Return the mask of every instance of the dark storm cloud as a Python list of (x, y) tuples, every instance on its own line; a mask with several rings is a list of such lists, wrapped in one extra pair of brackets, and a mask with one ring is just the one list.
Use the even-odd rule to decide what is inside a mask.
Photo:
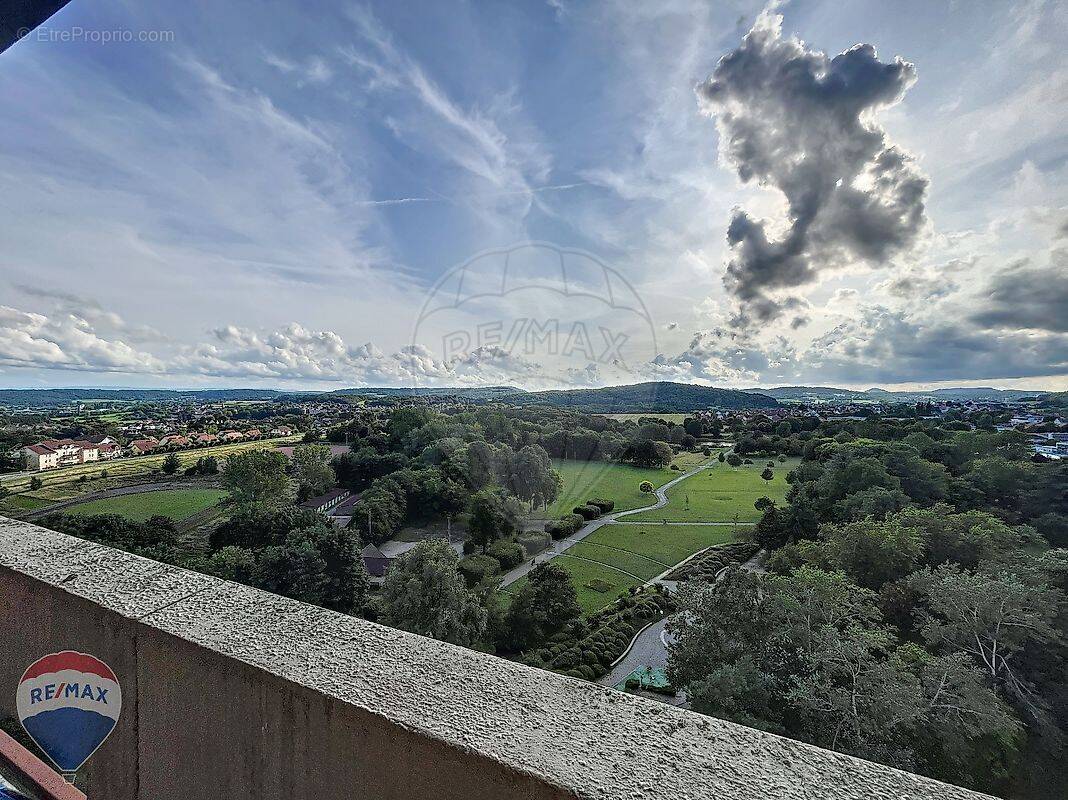
[(793, 288), (814, 281), (821, 271), (857, 262), (880, 265), (913, 244), (926, 221), (924, 207), (927, 179), (917, 171), (910, 156), (890, 144), (882, 128), (872, 121), (871, 112), (898, 102), (915, 79), (914, 66), (899, 59), (884, 64), (870, 44), (859, 44), (832, 59), (793, 38), (782, 38), (780, 16), (764, 13), (736, 49), (722, 58), (711, 77), (696, 89), (703, 109), (716, 117), (724, 155), (742, 180), (780, 189), (788, 202), (788, 231), (780, 238), (770, 237), (766, 222), (741, 209), (734, 210), (726, 235), (732, 253), (724, 283), (758, 322), (779, 317), (786, 308), (768, 297), (767, 291)]
[(887, 382), (1026, 377), (1061, 373), (1068, 369), (1068, 336), (1057, 333), (1034, 335), (1013, 331), (990, 330), (951, 316), (934, 320), (918, 320), (904, 311), (875, 306), (861, 309), (856, 318), (844, 323), (813, 342), (799, 361), (799, 372), (826, 380), (849, 382)]
[(1051, 252), (1049, 264), (1045, 266), (1036, 266), (1025, 260), (1012, 265), (992, 278), (986, 306), (973, 315), (973, 320), (987, 327), (1003, 329), (1027, 329), (1068, 333), (1068, 250), (1059, 249)]

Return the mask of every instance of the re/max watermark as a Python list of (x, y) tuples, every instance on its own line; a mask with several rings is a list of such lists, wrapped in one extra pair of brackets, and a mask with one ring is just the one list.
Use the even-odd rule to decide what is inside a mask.
[(93, 29), (76, 26), (68, 28), (56, 28), (48, 26), (41, 26), (34, 29), (22, 28), (17, 31), (17, 38), (42, 42), (57, 43), (123, 44), (128, 43), (171, 43), (175, 41), (174, 30)]

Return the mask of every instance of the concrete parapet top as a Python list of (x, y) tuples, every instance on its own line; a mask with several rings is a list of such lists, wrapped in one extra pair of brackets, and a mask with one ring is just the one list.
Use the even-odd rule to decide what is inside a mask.
[(401, 728), (500, 763), (581, 798), (758, 800), (908, 798), (963, 800), (984, 795), (777, 736), (358, 619), (254, 589), (145, 559), (21, 522), (0, 518), (0, 565), (93, 602), (119, 614), (373, 714)]

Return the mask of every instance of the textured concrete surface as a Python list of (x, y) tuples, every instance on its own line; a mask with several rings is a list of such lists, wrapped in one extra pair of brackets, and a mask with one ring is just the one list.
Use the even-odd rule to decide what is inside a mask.
[(67, 647), (88, 651), (108, 662), (123, 683), (124, 709), (117, 730), (89, 762), (81, 785), (90, 797), (127, 798), (485, 798), (768, 799), (935, 798), (953, 800), (982, 796), (965, 790), (572, 679), (566, 678), (130, 555), (0, 517), (0, 712), (13, 714), (15, 684), (27, 664), (46, 652)]

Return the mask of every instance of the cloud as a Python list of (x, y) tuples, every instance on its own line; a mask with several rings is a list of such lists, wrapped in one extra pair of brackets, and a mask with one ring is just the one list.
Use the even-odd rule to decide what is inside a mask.
[(50, 315), (24, 311), (6, 306), (0, 306), (0, 364), (11, 367), (118, 373), (162, 373), (164, 364), (153, 355), (135, 349), (121, 340), (102, 338), (94, 329), (92, 324), (85, 318), (72, 313), (61, 313)]
[(529, 203), (533, 184), (544, 181), (550, 170), (550, 158), (533, 139), (512, 134), (505, 126), (519, 111), (511, 96), (499, 96), (486, 108), (467, 108), (455, 99), (412, 57), (398, 46), (369, 8), (350, 9), (349, 16), (356, 25), (362, 41), (339, 48), (341, 57), (364, 76), (371, 91), (401, 93), (418, 101), (417, 110), (412, 114), (399, 109), (385, 121), (396, 136), (419, 148), (438, 153), (477, 178), (482, 179), (498, 198), (508, 191), (528, 196), (522, 203)]
[(1016, 262), (993, 276), (986, 294), (985, 306), (971, 316), (974, 321), (987, 327), (1001, 329), (1027, 329), (1053, 332), (1068, 333), (1068, 250), (1058, 249), (1050, 254), (1049, 263), (1044, 266), (1034, 265), (1027, 259)]
[(427, 347), (415, 343), (388, 354), (371, 343), (351, 347), (336, 332), (309, 330), (295, 322), (277, 330), (265, 333), (230, 325), (212, 331), (212, 341), (188, 349), (173, 360), (172, 368), (179, 373), (275, 381), (337, 383), (355, 386), (380, 385), (392, 386), (471, 385), (506, 382), (520, 382), (541, 377), (540, 365), (497, 346), (483, 346), (447, 361), (436, 359)]
[(915, 80), (914, 66), (899, 59), (881, 63), (873, 46), (861, 43), (831, 59), (794, 38), (782, 38), (782, 16), (764, 11), (739, 47), (722, 58), (709, 78), (696, 88), (702, 110), (716, 118), (722, 159), (736, 170), (740, 180), (779, 190), (787, 202), (787, 219), (771, 223), (736, 207), (726, 232), (730, 253), (725, 285), (744, 307), (741, 318), (761, 323), (781, 316), (790, 306), (768, 294), (815, 282), (822, 272), (859, 263), (881, 267), (914, 244), (925, 224), (925, 196), (928, 183), (908, 154), (894, 146), (873, 118), (874, 112), (897, 103)]
[(284, 74), (294, 76), (297, 80), (297, 86), (302, 87), (308, 84), (321, 84), (329, 82), (333, 76), (333, 71), (324, 59), (319, 56), (311, 56), (304, 63), (285, 58), (273, 53), (267, 53), (264, 57), (264, 61)]

